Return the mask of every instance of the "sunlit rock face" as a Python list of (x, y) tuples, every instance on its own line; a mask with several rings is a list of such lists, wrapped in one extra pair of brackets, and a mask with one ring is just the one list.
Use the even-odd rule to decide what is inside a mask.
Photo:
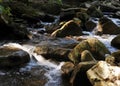
[[(77, 25), (78, 22), (77, 21), (71, 20), (67, 22), (59, 29), (58, 29), (51, 34), (51, 36), (56, 37), (63, 37), (72, 35), (73, 36), (78, 36), (82, 35), (82, 31), (81, 27), (79, 27), (78, 23)], [(80, 23), (80, 20), (79, 22)]]
[(93, 86), (120, 86), (120, 67), (116, 66), (111, 66), (111, 65), (104, 61), (100, 61), (90, 69), (87, 71), (87, 76)]

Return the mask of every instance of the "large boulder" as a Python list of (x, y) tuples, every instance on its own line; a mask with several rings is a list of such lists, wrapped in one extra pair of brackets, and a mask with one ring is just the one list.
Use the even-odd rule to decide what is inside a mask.
[(97, 28), (97, 32), (104, 34), (119, 34), (120, 32), (120, 28), (111, 20), (106, 17), (102, 17), (101, 19), (100, 17)]
[(10, 67), (10, 68), (14, 67), (18, 66), (17, 67), (26, 64), (24, 63), (28, 63), (30, 61), (30, 57), (28, 53), (27, 52), (15, 47), (11, 46), (4, 46), (0, 47), (0, 68), (5, 68)]
[(105, 60), (105, 54), (110, 54), (110, 52), (104, 44), (96, 38), (88, 38), (87, 40), (90, 46), (90, 51), (93, 55), (96, 60)]
[(51, 35), (51, 36), (56, 37), (63, 37), (72, 35), (73, 36), (78, 36), (82, 35), (82, 31), (81, 27), (79, 27), (78, 23), (80, 23), (79, 19), (78, 21), (76, 20), (71, 20), (67, 22), (61, 27), (61, 28), (54, 31)]
[(59, 61), (69, 61), (68, 56), (68, 55), (72, 48), (78, 44), (78, 42), (73, 40), (64, 38), (65, 39), (61, 39), (57, 38), (59, 39), (54, 38), (56, 39), (53, 38), (51, 39), (46, 40), (48, 41), (44, 41), (40, 42), (37, 46), (36, 44), (36, 47), (34, 51), (36, 53), (45, 57), (45, 58)]
[(120, 73), (120, 67), (116, 66), (112, 66), (104, 61), (101, 61), (97, 63), (97, 64), (87, 71), (87, 76), (93, 86), (119, 86), (120, 84), (120, 79), (119, 81)]
[(79, 63), (81, 58), (81, 53), (85, 50), (87, 50), (91, 52), (93, 56), (96, 60), (105, 60), (105, 54), (110, 54), (110, 52), (105, 46), (105, 45), (96, 38), (88, 38), (88, 39), (81, 42), (70, 52), (68, 56), (70, 60), (74, 62), (75, 63)]
[(120, 45), (119, 47), (120, 43), (120, 35), (117, 35), (116, 37), (112, 39), (111, 44), (113, 47), (120, 49)]

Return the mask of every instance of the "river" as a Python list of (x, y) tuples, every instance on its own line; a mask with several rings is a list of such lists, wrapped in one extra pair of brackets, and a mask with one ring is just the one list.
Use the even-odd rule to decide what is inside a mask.
[[(68, 81), (63, 78), (62, 75), (61, 66), (65, 63), (63, 62), (55, 62), (48, 59), (47, 61), (44, 57), (40, 56), (42, 55), (37, 55), (37, 54), (33, 52), (35, 47), (34, 45), (26, 44), (20, 44), (16, 42), (12, 42), (4, 43), (4, 42), (0, 44), (3, 46), (15, 46), (24, 50), (28, 52), (31, 58), (30, 62), (25, 66), (24, 67), (8, 70), (0, 70), (0, 86), (69, 86)], [(81, 36), (81, 37), (86, 39), (87, 38), (91, 37), (95, 37), (97, 38), (106, 45), (106, 46), (111, 52), (115, 52), (117, 49), (112, 47), (110, 44), (111, 40), (117, 35), (106, 35), (98, 36), (93, 34), (95, 33), (91, 32), (83, 32), (89, 35)], [(119, 25), (120, 20), (116, 19), (112, 19), (115, 23)]]

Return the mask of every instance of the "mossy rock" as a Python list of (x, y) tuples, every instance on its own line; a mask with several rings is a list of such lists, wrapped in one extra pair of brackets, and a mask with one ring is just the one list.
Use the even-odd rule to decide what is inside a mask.
[(81, 59), (81, 53), (85, 50), (90, 50), (90, 46), (88, 42), (86, 40), (81, 42), (69, 53), (69, 55), (68, 56), (71, 61), (75, 63), (79, 63)]
[(85, 50), (86, 50), (90, 51), (95, 59), (96, 60), (105, 60), (105, 54), (110, 54), (110, 52), (105, 46), (105, 45), (96, 38), (88, 38), (88, 39), (81, 42), (70, 52), (68, 56), (70, 60), (74, 62), (76, 64), (80, 62), (81, 57), (81, 53)]
[(87, 40), (90, 46), (90, 50), (92, 54), (96, 60), (105, 60), (105, 54), (110, 54), (110, 52), (103, 43), (96, 38), (88, 38)]

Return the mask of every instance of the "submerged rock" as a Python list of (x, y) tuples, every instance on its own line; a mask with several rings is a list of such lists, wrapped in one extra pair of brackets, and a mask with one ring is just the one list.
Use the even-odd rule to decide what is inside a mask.
[(120, 68), (117, 66), (112, 66), (104, 61), (100, 61), (90, 69), (87, 71), (87, 76), (93, 86), (120, 86)]
[(28, 53), (27, 52), (15, 47), (9, 46), (11, 47), (7, 46), (2, 46), (4, 47), (0, 47), (0, 66), (1, 68), (5, 68), (10, 67), (10, 68), (14, 67), (18, 66), (17, 67), (25, 64), (29, 62), (30, 61), (30, 57)]
[(82, 31), (81, 27), (79, 27), (78, 23), (80, 23), (79, 19), (77, 22), (77, 20), (73, 21), (75, 20), (71, 20), (67, 22), (61, 27), (61, 28), (54, 31), (51, 35), (51, 36), (56, 37), (63, 37), (72, 35), (73, 36), (78, 36), (82, 35)]

